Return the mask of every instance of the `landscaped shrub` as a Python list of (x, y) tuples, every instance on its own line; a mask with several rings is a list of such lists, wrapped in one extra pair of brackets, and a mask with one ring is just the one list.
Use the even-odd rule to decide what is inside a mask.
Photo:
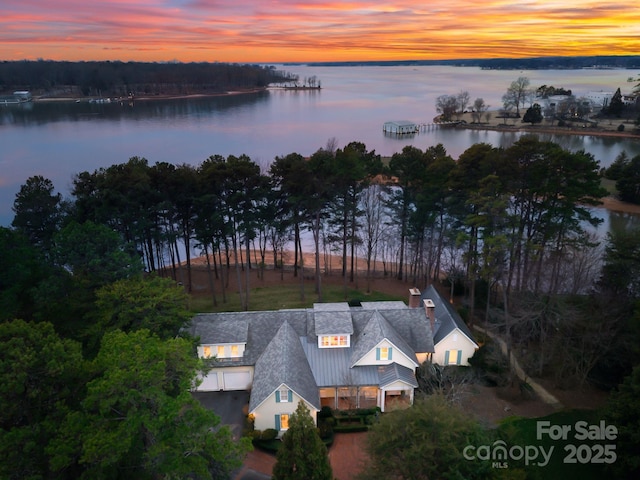
[(359, 409), (357, 410), (358, 414), (365, 415), (363, 416), (372, 415), (377, 415), (381, 413), (381, 408), (377, 406), (372, 408), (364, 409)]
[(617, 128), (618, 133), (619, 132), (623, 132), (625, 130), (625, 126), (624, 124), (620, 124)]
[(323, 406), (318, 414), (318, 418), (324, 418), (333, 417), (333, 412), (331, 408), (327, 406)]
[(352, 433), (359, 432), (368, 431), (368, 426), (362, 423), (355, 423), (351, 424), (339, 424), (334, 427), (334, 433)]
[(261, 440), (272, 440), (278, 437), (278, 431), (274, 429), (270, 428), (263, 431), (261, 436)]
[(277, 439), (268, 440), (254, 439), (252, 443), (255, 447), (274, 454), (277, 452), (281, 445), (281, 441)]

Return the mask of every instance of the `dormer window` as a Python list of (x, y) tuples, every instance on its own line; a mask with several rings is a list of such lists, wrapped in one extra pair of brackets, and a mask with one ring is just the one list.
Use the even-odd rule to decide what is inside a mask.
[(203, 358), (210, 358), (215, 356), (216, 359), (220, 360), (224, 359), (239, 360), (244, 356), (245, 344), (220, 344), (218, 345), (203, 345), (202, 348), (201, 354)]
[(341, 335), (322, 335), (318, 337), (318, 348), (344, 348), (350, 346), (350, 335), (343, 334)]

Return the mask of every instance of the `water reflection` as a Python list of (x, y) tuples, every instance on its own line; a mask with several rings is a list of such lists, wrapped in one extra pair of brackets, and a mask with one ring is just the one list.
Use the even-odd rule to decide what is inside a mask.
[(73, 101), (43, 101), (4, 106), (0, 110), (0, 125), (32, 126), (55, 122), (113, 121), (125, 120), (142, 121), (155, 121), (198, 118), (210, 116), (214, 112), (223, 113), (237, 108), (254, 107), (269, 100), (269, 90), (255, 93), (219, 96), (206, 96), (166, 99), (135, 100), (131, 101), (127, 99), (107, 102)]

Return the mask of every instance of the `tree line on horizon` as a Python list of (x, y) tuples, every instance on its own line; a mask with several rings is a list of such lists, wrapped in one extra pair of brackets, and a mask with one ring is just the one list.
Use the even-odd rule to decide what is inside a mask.
[(235, 89), (264, 88), (270, 84), (297, 81), (297, 76), (278, 70), (274, 67), (249, 64), (212, 63), (150, 62), (92, 61), (86, 62), (42, 61), (8, 61), (0, 62), (0, 92), (10, 93), (17, 90), (30, 90), (34, 94), (44, 94), (54, 96), (69, 94), (116, 96), (127, 96), (205, 93), (219, 93)]

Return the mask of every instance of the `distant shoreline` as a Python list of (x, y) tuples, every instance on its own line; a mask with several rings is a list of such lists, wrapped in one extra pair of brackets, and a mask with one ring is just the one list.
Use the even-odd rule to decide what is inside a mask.
[[(228, 96), (237, 95), (259, 93), (267, 90), (267, 87), (260, 87), (243, 90), (235, 90), (213, 93), (176, 94), (143, 95), (128, 97), (104, 97), (110, 99), (112, 103), (134, 101), (169, 100), (178, 99)], [(59, 102), (75, 102), (86, 103), (100, 99), (102, 97), (88, 96), (42, 96), (38, 97), (34, 97), (33, 101), (38, 103)]]
[[(484, 130), (495, 131), (504, 133), (519, 132), (525, 132), (535, 134), (574, 135), (623, 138), (640, 140), (640, 128), (636, 127), (632, 122), (621, 119), (604, 119), (599, 123), (597, 127), (583, 127), (571, 126), (563, 127), (555, 125), (533, 125), (522, 123), (520, 118), (507, 119), (507, 124), (504, 123), (504, 119), (496, 116), (497, 112), (490, 112), (493, 116), (486, 122), (472, 123), (472, 113), (466, 113), (459, 117), (461, 122), (455, 128), (459, 128), (473, 130)], [(624, 124), (624, 131), (617, 131), (620, 124)]]

